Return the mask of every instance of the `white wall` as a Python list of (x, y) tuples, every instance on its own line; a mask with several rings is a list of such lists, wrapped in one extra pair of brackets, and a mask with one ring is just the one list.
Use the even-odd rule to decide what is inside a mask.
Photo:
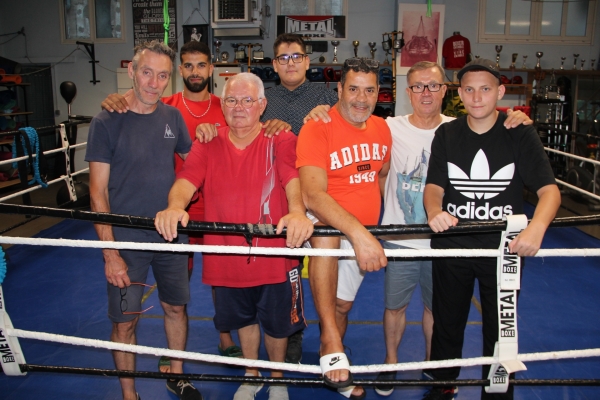
[[(20, 0), (16, 1), (0, 1), (0, 33), (16, 32), (24, 26), (27, 40), (27, 51), (25, 47), (25, 38), (20, 36), (0, 47), (0, 56), (27, 64), (26, 53), (33, 62), (53, 63), (55, 98), (55, 107), (61, 114), (56, 119), (57, 123), (63, 120), (67, 113), (67, 107), (58, 90), (60, 83), (66, 80), (72, 81), (77, 85), (78, 93), (72, 107), (72, 114), (94, 115), (99, 111), (101, 102), (107, 95), (116, 91), (116, 70), (122, 59), (131, 59), (133, 46), (132, 10), (130, 1), (126, 1), (125, 15), (127, 42), (123, 44), (95, 44), (96, 58), (99, 62), (96, 67), (97, 79), (101, 81), (95, 85), (91, 84), (92, 72), (89, 57), (85, 51), (77, 51), (60, 64), (56, 64), (75, 49), (77, 45), (64, 45), (60, 43), (60, 25), (58, 0)], [(349, 0), (348, 32), (349, 40), (341, 43), (338, 49), (338, 58), (342, 60), (353, 55), (353, 47), (350, 40), (360, 40), (359, 56), (369, 56), (368, 41), (378, 42), (376, 58), (383, 62), (384, 55), (380, 45), (383, 32), (397, 29), (397, 0)], [(453, 31), (460, 31), (462, 35), (470, 39), (473, 53), (485, 58), (495, 59), (494, 44), (479, 44), (476, 39), (477, 33), (478, 0), (434, 0), (433, 4), (446, 4), (444, 38), (450, 36)], [(574, 52), (580, 53), (580, 58), (600, 60), (600, 29), (596, 26), (593, 46), (517, 45), (504, 45), (501, 57), (501, 65), (510, 65), (510, 53), (518, 52), (520, 61), (522, 54), (529, 54), (528, 63), (530, 67), (534, 65), (536, 51), (543, 51), (542, 66), (547, 68), (560, 66), (560, 56), (566, 56), (569, 64)], [(204, 24), (209, 18), (209, 0), (177, 0), (177, 30), (180, 34), (182, 24)], [(263, 40), (251, 39), (246, 41), (264, 43), (265, 56), (272, 57), (272, 45), (276, 36), (275, 15), (275, 0), (267, 0), (273, 13), (269, 26), (269, 36)], [(404, 91), (406, 85), (404, 76), (398, 78), (397, 115), (411, 112)], [(80, 128), (79, 142), (87, 140), (87, 128)], [(83, 152), (79, 151), (76, 160), (77, 169), (82, 167)], [(333, 49), (331, 45), (325, 57), (330, 62), (333, 57)], [(425, 0), (399, 0), (403, 3), (425, 3)], [(231, 52), (230, 40), (226, 40), (222, 48)], [(177, 79), (177, 91), (182, 89), (181, 79)], [(600, 22), (600, 18), (597, 14), (596, 25)], [(600, 5), (596, 11), (600, 15)]]

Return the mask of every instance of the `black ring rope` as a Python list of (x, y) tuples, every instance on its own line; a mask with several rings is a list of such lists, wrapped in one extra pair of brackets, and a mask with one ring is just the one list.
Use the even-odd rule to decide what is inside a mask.
[[(75, 122), (64, 122), (65, 127), (76, 126), (74, 125), (85, 124), (91, 122), (91, 117), (81, 117), (82, 119)], [(45, 134), (47, 130), (49, 134), (57, 129), (60, 129), (60, 125), (55, 125), (51, 126), (47, 126), (43, 127), (35, 128), (38, 133), (44, 132)], [(19, 130), (10, 131), (0, 132), (0, 137), (7, 136), (11, 136), (19, 134), (20, 132)]]
[[(106, 376), (163, 379), (185, 379), (193, 381), (237, 382), (248, 383), (285, 384), (299, 385), (325, 385), (322, 378), (281, 378), (236, 376), (201, 374), (176, 374), (146, 371), (130, 371), (62, 366), (50, 366), (30, 364), (20, 364), (21, 372), (48, 372)], [(353, 384), (363, 386), (387, 385), (396, 386), (488, 386), (490, 381), (486, 379), (440, 380), (366, 380), (354, 379)], [(514, 379), (509, 382), (514, 385), (529, 386), (600, 386), (600, 379)]]
[(0, 231), (0, 235), (2, 235), (6, 233), (31, 222), (41, 217), (39, 216), (33, 216), (11, 226), (4, 229)]
[[(129, 227), (154, 229), (154, 218), (107, 213), (99, 213), (88, 211), (30, 206), (0, 203), (0, 213), (35, 215), (71, 219), (91, 221), (95, 223), (103, 223)], [(185, 232), (203, 232), (265, 236), (276, 236), (274, 226), (270, 224), (241, 224), (213, 222), (190, 221), (185, 229), (178, 223), (178, 230)], [(374, 235), (427, 234), (434, 233), (427, 224), (417, 224), (415, 225), (373, 225), (365, 227)], [(485, 222), (459, 222), (456, 227), (451, 227), (447, 232), (448, 234), (482, 232), (492, 232), (506, 230), (506, 221), (487, 221)], [(557, 218), (551, 223), (549, 227), (566, 227), (590, 225), (596, 225), (600, 223), (600, 214), (598, 215)], [(326, 226), (315, 226), (313, 236), (338, 236), (343, 235), (339, 230)], [(279, 236), (286, 235), (285, 228)]]
[(560, 134), (571, 135), (590, 138), (596, 140), (600, 140), (599, 136), (591, 134), (587, 134), (576, 132), (554, 127), (555, 124), (545, 123), (539, 123), (535, 125), (539, 130), (546, 132), (551, 132)]

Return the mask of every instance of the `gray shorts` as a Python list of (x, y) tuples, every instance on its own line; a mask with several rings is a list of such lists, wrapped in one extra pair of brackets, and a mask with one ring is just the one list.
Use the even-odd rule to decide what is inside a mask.
[[(425, 306), (430, 310), (432, 309), (432, 264), (431, 260), (401, 258), (388, 258), (388, 262), (385, 273), (385, 307), (391, 310), (395, 310), (403, 307), (409, 303), (417, 283), (421, 284), (422, 300)], [(384, 249), (408, 249), (408, 247), (397, 245), (384, 240), (382, 243)]]
[[(149, 267), (152, 266), (152, 271), (157, 283), (159, 300), (167, 304), (176, 306), (188, 304), (190, 297), (188, 271), (188, 253), (157, 252), (124, 250), (119, 250), (120, 254), (128, 266), (128, 275), (131, 282), (146, 283)], [(116, 323), (132, 321), (140, 314), (123, 314), (121, 308), (121, 301), (126, 299), (128, 312), (138, 312), (142, 310), (141, 300), (146, 287), (139, 285), (130, 285), (121, 297), (122, 289), (107, 282), (108, 304), (108, 316), (111, 321)]]

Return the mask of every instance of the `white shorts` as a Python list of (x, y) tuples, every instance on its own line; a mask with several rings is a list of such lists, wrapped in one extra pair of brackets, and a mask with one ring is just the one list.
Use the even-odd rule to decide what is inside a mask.
[[(360, 269), (355, 257), (340, 257), (338, 261), (338, 281), (336, 297), (339, 299), (346, 301), (354, 301), (354, 300), (364, 278), (366, 272)], [(353, 247), (347, 238), (343, 236), (341, 239), (340, 249), (352, 249)], [(318, 222), (317, 218), (309, 212), (307, 212), (307, 217), (314, 223)], [(309, 242), (307, 240), (305, 247), (311, 247)]]

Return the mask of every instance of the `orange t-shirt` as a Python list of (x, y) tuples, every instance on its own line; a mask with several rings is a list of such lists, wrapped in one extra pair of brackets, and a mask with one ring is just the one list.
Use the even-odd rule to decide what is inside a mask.
[(371, 116), (366, 122), (366, 128), (360, 130), (343, 119), (335, 106), (329, 112), (332, 121), (328, 123), (309, 121), (300, 131), (296, 150), (297, 156), (296, 167), (313, 166), (326, 170), (328, 179), (327, 192), (337, 203), (354, 216), (364, 225), (372, 225), (377, 224), (380, 212), (381, 198), (378, 180), (378, 174), (384, 164), (389, 161), (392, 142), (390, 129), (382, 118)]

